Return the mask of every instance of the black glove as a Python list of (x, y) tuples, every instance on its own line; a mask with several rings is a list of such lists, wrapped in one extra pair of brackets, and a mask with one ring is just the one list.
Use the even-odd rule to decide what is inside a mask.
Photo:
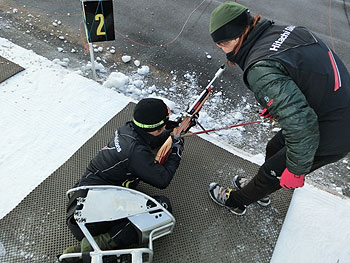
[(199, 115), (198, 113), (197, 113), (193, 115), (191, 119), (187, 129), (184, 131), (185, 133), (189, 131), (191, 127), (196, 126), (198, 121)]
[(171, 154), (175, 154), (176, 155), (181, 159), (182, 154), (184, 147), (184, 139), (180, 137), (182, 136), (180, 134), (173, 136), (172, 137), (173, 142), (172, 145), (172, 149)]
[(181, 120), (176, 121), (172, 121), (168, 120), (166, 126), (166, 130), (171, 130), (171, 131), (175, 128), (176, 128), (180, 125), (181, 121)]
[(197, 113), (195, 114), (194, 114), (191, 120), (191, 122), (189, 126), (189, 129), (194, 126), (197, 125), (198, 120), (199, 116), (199, 114)]

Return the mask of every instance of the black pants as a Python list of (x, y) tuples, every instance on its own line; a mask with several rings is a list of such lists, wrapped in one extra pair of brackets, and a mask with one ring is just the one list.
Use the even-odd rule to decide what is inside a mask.
[[(265, 162), (259, 169), (257, 175), (242, 189), (231, 193), (229, 198), (226, 203), (227, 205), (235, 207), (239, 205), (248, 205), (259, 200), (264, 197), (280, 189), (281, 188), (278, 177), (280, 177), (286, 167), (286, 150), (285, 141), (281, 131), (280, 131), (267, 143)], [(313, 162), (310, 172), (311, 172), (325, 165), (338, 161), (347, 155), (347, 152), (335, 155), (319, 156), (315, 155)]]
[[(87, 229), (88, 229), (92, 236), (96, 236), (102, 234), (108, 233), (114, 241), (118, 244), (118, 248), (122, 249), (124, 248), (128, 248), (132, 245), (140, 243), (139, 233), (127, 218), (118, 220), (86, 224)], [(66, 221), (68, 227), (76, 239), (80, 242), (84, 237), (84, 235), (74, 219), (74, 213), (77, 207), (76, 199), (79, 197), (86, 197), (87, 193), (87, 190), (81, 190), (74, 193), (70, 198), (67, 205), (67, 217)], [(172, 212), (172, 209), (170, 201), (167, 197), (163, 196), (152, 196), (157, 201), (170, 212)], [(152, 204), (146, 204), (149, 205), (152, 207)]]

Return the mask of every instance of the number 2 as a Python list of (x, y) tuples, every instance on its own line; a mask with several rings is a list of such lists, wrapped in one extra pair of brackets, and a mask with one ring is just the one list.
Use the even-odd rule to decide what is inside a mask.
[(98, 36), (105, 35), (106, 35), (106, 32), (102, 31), (102, 29), (104, 25), (104, 18), (103, 14), (96, 14), (95, 19), (97, 21), (99, 20), (100, 21), (98, 26), (97, 29), (96, 35)]

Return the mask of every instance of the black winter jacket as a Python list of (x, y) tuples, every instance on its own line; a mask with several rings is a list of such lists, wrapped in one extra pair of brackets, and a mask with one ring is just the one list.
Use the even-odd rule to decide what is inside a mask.
[(88, 166), (84, 175), (77, 183), (75, 187), (86, 185), (109, 185), (122, 186), (130, 188), (135, 188), (139, 182), (141, 180), (155, 187), (162, 189), (166, 188), (170, 183), (181, 160), (179, 156), (175, 154), (171, 154), (164, 165), (159, 164), (155, 159), (154, 149), (162, 145), (169, 136), (170, 131), (166, 131), (156, 137), (145, 132), (136, 126), (134, 126), (132, 122), (128, 122), (117, 130), (114, 137), (106, 146), (101, 149), (97, 155), (93, 158)]

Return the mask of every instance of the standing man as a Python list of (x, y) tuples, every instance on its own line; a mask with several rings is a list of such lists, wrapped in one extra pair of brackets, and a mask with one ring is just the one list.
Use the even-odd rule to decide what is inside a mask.
[(243, 71), (243, 79), (247, 87), (254, 93), (255, 97), (264, 109), (262, 113), (263, 117), (273, 117), (278, 121), (282, 129), (267, 144), (265, 162), (250, 182), (237, 175), (234, 180), (237, 191), (223, 187), (216, 183), (210, 183), (209, 190), (210, 196), (216, 203), (229, 209), (236, 215), (243, 215), (246, 211), (246, 207), (255, 201), (266, 206), (270, 201), (268, 195), (282, 188), (291, 189), (303, 186), (305, 175), (327, 164), (335, 162), (346, 156), (350, 149), (350, 77), (348, 71), (338, 56), (320, 39), (313, 33), (306, 28), (292, 25), (275, 25), (271, 20), (261, 20), (260, 16), (252, 17), (247, 7), (234, 2), (226, 2), (214, 9), (210, 18), (210, 33), (216, 45), (225, 52), (229, 63), (233, 65), (237, 64)]
[[(133, 120), (120, 127), (115, 133), (114, 138), (105, 146), (100, 151), (90, 162), (85, 173), (80, 180), (76, 183), (74, 187), (93, 185), (108, 185), (121, 186), (135, 189), (141, 180), (155, 187), (162, 189), (166, 188), (170, 183), (180, 163), (183, 147), (183, 139), (173, 139), (172, 148), (171, 152), (166, 162), (162, 165), (155, 161), (155, 154), (153, 150), (161, 146), (170, 135), (171, 129), (166, 130), (166, 126), (169, 122), (169, 108), (162, 100), (153, 98), (147, 98), (140, 101), (136, 106), (133, 115)], [(131, 245), (139, 243), (138, 235), (131, 223), (122, 219), (117, 222), (102, 222), (89, 225), (88, 227), (96, 242), (102, 250), (129, 248)], [(87, 190), (80, 190), (75, 192), (70, 198), (67, 207), (67, 224), (72, 233), (77, 240), (81, 241), (79, 246), (73, 246), (66, 249), (63, 253), (87, 252), (93, 250), (74, 219), (74, 215), (77, 205), (77, 198), (87, 196)], [(171, 212), (171, 205), (169, 199), (163, 196), (154, 196), (155, 199)]]

